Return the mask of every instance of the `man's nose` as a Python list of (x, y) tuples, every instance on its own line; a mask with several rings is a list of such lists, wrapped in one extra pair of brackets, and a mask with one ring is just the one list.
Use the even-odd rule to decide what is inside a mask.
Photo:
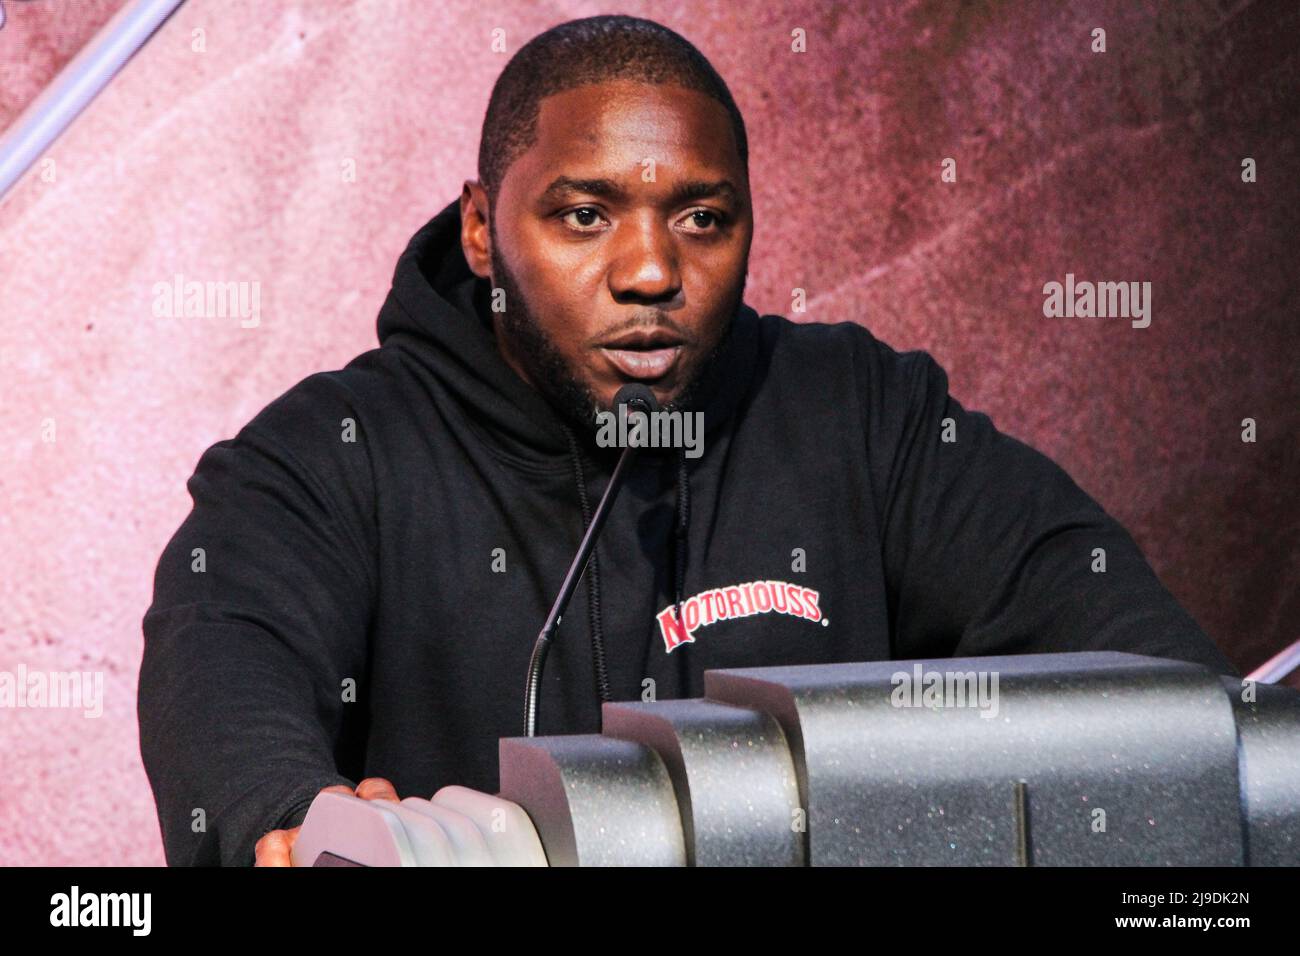
[(647, 215), (621, 221), (614, 237), (614, 256), (609, 273), (610, 290), (616, 301), (635, 301), (662, 302), (675, 298), (681, 290), (677, 245), (668, 225)]

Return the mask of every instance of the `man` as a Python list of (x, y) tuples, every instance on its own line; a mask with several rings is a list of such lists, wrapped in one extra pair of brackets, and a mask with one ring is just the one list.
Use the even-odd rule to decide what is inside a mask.
[(601, 701), (699, 696), (706, 668), (1106, 649), (1182, 658), (1231, 674), (1233, 668), (1160, 584), (1128, 534), (1054, 464), (948, 397), (945, 374), (926, 353), (895, 353), (857, 325), (799, 325), (742, 304), (753, 227), (744, 123), (724, 83), (691, 44), (658, 24), (626, 17), (596, 17), (560, 25), (521, 48), (497, 81), (484, 122), (477, 180), (411, 239), (377, 323), (381, 347), (291, 388), (237, 435), (205, 452), (189, 485), (195, 507), (162, 556), (146, 630), (139, 705), (143, 757), (156, 795), (168, 862), (283, 865), (311, 799), (328, 787), (380, 799), (429, 794), (450, 783), (495, 793), (497, 739), (522, 734), (522, 691), (533, 642), (620, 450), (597, 441), (594, 419), (624, 383), (644, 382), (667, 410), (704, 414), (703, 450), (644, 449), (612, 511), (550, 656), (540, 697), (539, 734), (599, 732)]

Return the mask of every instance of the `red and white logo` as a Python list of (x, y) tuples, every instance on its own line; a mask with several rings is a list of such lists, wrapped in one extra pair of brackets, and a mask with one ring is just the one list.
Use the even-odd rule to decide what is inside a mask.
[(711, 589), (683, 600), (681, 607), (682, 621), (677, 620), (675, 605), (670, 605), (656, 616), (668, 654), (682, 644), (695, 642), (695, 630), (720, 621), (773, 612), (826, 623), (819, 606), (820, 595), (817, 590), (781, 581), (756, 581)]

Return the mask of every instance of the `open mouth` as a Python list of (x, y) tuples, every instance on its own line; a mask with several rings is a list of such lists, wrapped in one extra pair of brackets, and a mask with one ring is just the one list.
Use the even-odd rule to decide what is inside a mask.
[(626, 379), (647, 382), (658, 380), (670, 373), (678, 362), (684, 343), (680, 337), (665, 329), (658, 328), (629, 332), (602, 344), (599, 349), (617, 372)]

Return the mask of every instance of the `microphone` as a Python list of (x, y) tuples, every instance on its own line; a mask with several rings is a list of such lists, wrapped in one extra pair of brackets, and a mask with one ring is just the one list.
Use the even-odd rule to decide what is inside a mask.
[[(536, 737), (538, 698), (546, 656), (559, 622), (578, 583), (585, 571), (599, 532), (623, 482), (627, 469), (638, 448), (629, 446), (622, 451), (612, 475), (567, 572), (558, 595), (536, 640), (530, 661), (527, 679), (525, 702), (525, 719), (526, 737)], [(614, 399), (614, 407), (627, 406), (629, 412), (653, 413), (659, 409), (658, 403), (649, 387), (640, 383), (629, 383), (620, 388)]]

